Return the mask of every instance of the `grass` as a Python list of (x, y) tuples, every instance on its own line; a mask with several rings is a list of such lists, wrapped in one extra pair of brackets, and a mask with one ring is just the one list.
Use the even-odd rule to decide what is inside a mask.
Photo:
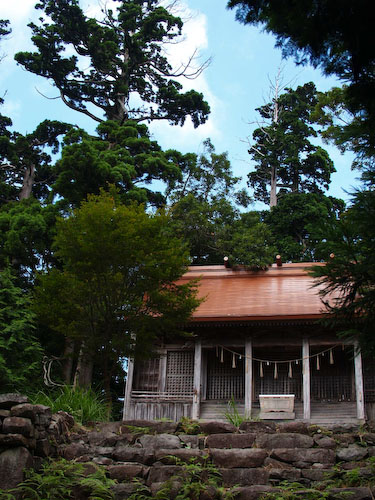
[(108, 408), (103, 396), (92, 389), (76, 388), (67, 385), (63, 387), (50, 392), (42, 391), (38, 392), (34, 395), (28, 397), (33, 404), (42, 404), (50, 407), (53, 413), (60, 411), (64, 411), (72, 415), (76, 422), (83, 425), (90, 421), (108, 421)]

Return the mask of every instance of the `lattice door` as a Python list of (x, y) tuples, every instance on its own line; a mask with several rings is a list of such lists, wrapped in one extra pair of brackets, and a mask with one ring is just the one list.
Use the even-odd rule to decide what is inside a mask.
[(167, 366), (166, 391), (170, 394), (188, 394), (186, 395), (192, 394), (193, 390), (194, 364), (194, 351), (168, 351), (167, 356)]
[[(312, 357), (310, 361), (311, 371), (311, 397), (312, 401), (326, 401), (330, 402), (343, 401), (355, 401), (355, 396), (353, 374), (353, 362), (349, 357), (353, 354), (341, 350), (341, 348), (337, 348), (333, 350), (334, 363), (330, 365), (328, 353), (319, 357), (319, 371), (317, 368), (318, 364), (316, 358)], [(310, 353), (313, 354), (322, 350), (321, 348), (317, 347)]]
[(236, 399), (244, 399), (244, 360), (236, 359), (236, 367), (232, 368), (232, 358), (230, 354), (225, 351), (223, 363), (221, 363), (219, 358), (217, 358), (215, 352), (207, 352), (207, 399), (214, 400), (229, 400), (233, 397)]
[(159, 370), (160, 358), (154, 358), (149, 360), (139, 361), (135, 362), (135, 369), (133, 385), (133, 390), (138, 391), (158, 391), (159, 374)]
[(301, 373), (301, 365), (294, 365), (292, 369), (292, 377), (289, 377), (289, 363), (279, 363), (277, 366), (277, 378), (275, 378), (274, 363), (269, 364), (263, 363), (263, 377), (260, 377), (259, 370), (259, 362), (253, 362), (253, 376), (255, 391), (255, 399), (259, 401), (259, 394), (294, 394), (297, 401), (301, 399), (302, 374)]

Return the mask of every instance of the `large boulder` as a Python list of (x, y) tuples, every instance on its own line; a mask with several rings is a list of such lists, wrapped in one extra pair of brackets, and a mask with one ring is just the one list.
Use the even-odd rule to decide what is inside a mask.
[(271, 453), (271, 457), (288, 463), (293, 463), (297, 464), (299, 461), (302, 464), (320, 463), (323, 464), (331, 464), (335, 463), (336, 456), (334, 451), (327, 449), (315, 449), (311, 448), (305, 449), (300, 449), (285, 448), (281, 449), (273, 449)]
[(24, 447), (16, 447), (11, 449), (7, 450), (0, 454), (0, 488), (4, 489), (8, 489), (16, 487), (21, 482), (24, 480), (24, 470), (33, 467), (33, 459), (31, 453)]
[(154, 483), (163, 482), (167, 481), (173, 477), (178, 476), (184, 476), (184, 471), (183, 467), (179, 466), (169, 465), (154, 465), (150, 470), (147, 481), (147, 484), (150, 485)]
[(223, 482), (225, 486), (230, 486), (239, 485), (244, 486), (259, 485), (263, 485), (267, 484), (269, 478), (269, 474), (267, 470), (263, 468), (238, 468), (234, 469), (223, 468), (219, 469), (222, 476)]
[(247, 448), (251, 448), (255, 441), (256, 435), (255, 433), (239, 434), (233, 434), (223, 433), (221, 434), (213, 434), (209, 435), (206, 439), (206, 447), (211, 448), (226, 448), (230, 449), (237, 448), (242, 449)]
[(330, 499), (335, 500), (340, 500), (346, 498), (349, 500), (374, 500), (374, 495), (370, 488), (366, 487), (350, 487), (346, 488), (330, 488)]
[[(137, 462), (142, 464), (146, 463), (145, 457), (146, 451), (144, 448), (138, 448), (126, 446), (116, 446), (112, 455), (116, 461), (129, 462)], [(151, 454), (153, 457), (153, 450)]]
[(176, 449), (172, 451), (172, 453), (170, 449), (165, 449), (155, 450), (155, 459), (160, 462), (169, 465), (176, 465), (176, 462), (180, 462), (179, 461), (188, 463), (194, 460), (194, 463), (204, 463), (206, 455), (202, 450), (192, 449), (182, 448), (184, 449)]
[(28, 439), (24, 436), (20, 434), (0, 434), (0, 449), (2, 448), (7, 449), (5, 448), (22, 447), (29, 447), (31, 443), (29, 439)]
[(254, 421), (245, 421), (240, 424), (239, 430), (244, 432), (247, 433), (272, 433), (276, 432), (276, 425), (274, 422)]
[(351, 444), (347, 447), (342, 448), (338, 448), (336, 452), (338, 460), (342, 461), (350, 461), (361, 460), (368, 455), (368, 449), (364, 447), (355, 444)]
[(111, 488), (114, 493), (115, 497), (115, 500), (125, 500), (129, 498), (136, 490), (140, 486), (135, 483), (118, 483), (120, 484), (116, 484)]
[(21, 417), (10, 416), (4, 419), (3, 424), (3, 428), (2, 432), (6, 434), (20, 434), (26, 437), (34, 437), (34, 428), (30, 419)]
[(52, 413), (50, 407), (43, 405), (33, 405), (29, 403), (24, 403), (13, 406), (11, 410), (11, 416), (27, 418), (31, 420), (33, 424), (42, 427), (48, 427), (51, 421)]
[(210, 454), (214, 464), (219, 467), (224, 467), (229, 469), (234, 468), (253, 468), (262, 466), (268, 454), (265, 450), (258, 449), (252, 448), (254, 449), (234, 449), (230, 450), (222, 449), (210, 449)]
[(256, 446), (259, 448), (273, 449), (274, 448), (311, 448), (314, 444), (313, 438), (305, 434), (291, 433), (277, 433), (273, 434), (260, 434), (256, 439)]
[(0, 394), (0, 409), (6, 409), (10, 410), (15, 405), (28, 402), (28, 398), (25, 396), (15, 393), (8, 393), (4, 394)]
[(125, 481), (129, 481), (136, 477), (139, 478), (143, 478), (147, 475), (149, 468), (139, 464), (130, 463), (128, 464), (123, 464), (109, 465), (107, 468), (107, 472), (110, 478), (121, 482)]
[(139, 442), (142, 446), (144, 448), (152, 450), (159, 449), (177, 449), (182, 447), (182, 444), (178, 436), (173, 435), (169, 434), (165, 434), (149, 435), (145, 434), (139, 438)]
[(278, 424), (277, 425), (277, 432), (288, 433), (309, 434), (310, 430), (309, 428), (309, 424), (305, 422), (293, 421), (289, 422), (282, 422)]
[(209, 434), (230, 433), (236, 433), (237, 431), (237, 427), (230, 423), (215, 421), (209, 421), (205, 422), (201, 422), (199, 423), (201, 430), (204, 434)]
[(277, 491), (276, 489), (271, 486), (265, 485), (255, 485), (251, 486), (243, 487), (238, 487), (233, 490), (236, 500), (257, 500), (264, 497), (265, 494)]

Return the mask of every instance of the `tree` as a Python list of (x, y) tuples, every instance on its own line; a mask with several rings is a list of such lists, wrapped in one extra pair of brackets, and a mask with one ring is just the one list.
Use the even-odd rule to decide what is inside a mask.
[(370, 172), (374, 170), (375, 144), (372, 137), (373, 133), (372, 126), (367, 114), (354, 105), (349, 93), (347, 84), (340, 87), (335, 87), (324, 93), (318, 93), (318, 99), (314, 113), (314, 118), (321, 127), (321, 136), (325, 142), (333, 142), (339, 149), (343, 153), (347, 151), (351, 151), (356, 155), (351, 167)]
[(150, 139), (150, 135), (146, 125), (128, 121), (123, 124), (113, 121), (104, 121), (97, 128), (98, 136), (90, 135), (81, 129), (73, 129), (64, 139), (65, 145), (63, 149), (61, 159), (57, 161), (54, 169), (55, 181), (52, 186), (53, 192), (64, 198), (72, 207), (76, 206), (90, 194), (99, 194), (101, 188), (107, 188), (111, 184), (115, 185), (121, 194), (123, 200), (133, 199), (141, 203), (149, 202), (157, 206), (161, 206), (165, 200), (161, 192), (152, 191), (148, 186), (155, 180), (162, 181), (163, 185), (175, 182), (181, 175), (180, 167), (171, 157), (173, 152), (163, 152), (157, 142)]
[(45, 17), (40, 17), (40, 25), (30, 24), (33, 34), (32, 40), (38, 52), (23, 52), (16, 54), (15, 59), (29, 71), (52, 80), (63, 102), (69, 107), (86, 115), (99, 122), (108, 119), (122, 123), (129, 119), (139, 121), (167, 120), (173, 124), (182, 124), (189, 115), (195, 127), (206, 121), (210, 108), (201, 94), (193, 90), (183, 93), (181, 84), (173, 78), (179, 77), (194, 78), (204, 69), (206, 63), (196, 69), (192, 68), (192, 57), (176, 71), (172, 69), (163, 51), (164, 45), (178, 42), (183, 24), (180, 18), (173, 15), (156, 0), (121, 0), (115, 10), (103, 10), (103, 19), (99, 20), (86, 17), (77, 0), (41, 0), (36, 7), (44, 12)]
[(136, 353), (145, 356), (152, 348), (152, 340), (158, 336), (176, 333), (199, 302), (195, 297), (196, 282), (180, 285), (175, 283), (185, 270), (189, 260), (185, 244), (171, 233), (169, 217), (161, 212), (151, 216), (144, 212), (144, 208), (135, 204), (127, 206), (121, 205), (108, 192), (97, 196), (91, 196), (68, 218), (60, 219), (57, 224), (56, 253), (62, 264), (62, 271), (55, 270), (40, 277), (36, 292), (36, 305), (39, 317), (53, 329), (71, 339), (81, 343), (81, 350), (98, 363), (103, 374), (104, 387), (109, 401), (111, 376), (119, 359)]
[(278, 205), (263, 213), (263, 221), (269, 228), (272, 234), (271, 240), (277, 251), (281, 256), (283, 261), (306, 262), (318, 261), (327, 256), (321, 253), (321, 242), (325, 237), (320, 225), (326, 224), (331, 220), (336, 221), (345, 208), (345, 203), (341, 200), (316, 193), (292, 193), (281, 196)]
[[(56, 154), (60, 148), (60, 137), (73, 127), (69, 124), (56, 121), (45, 120), (37, 126), (34, 132), (24, 135), (7, 129), (12, 126), (12, 120), (0, 114), (0, 164), (1, 168), (0, 181), (0, 204), (15, 200), (28, 199), (31, 195), (45, 202), (48, 197), (54, 176), (51, 164), (51, 153)], [(49, 152), (44, 149), (49, 147)]]
[(181, 167), (181, 176), (170, 183), (167, 193), (174, 230), (189, 243), (191, 260), (195, 264), (222, 263), (224, 255), (218, 245), (221, 233), (239, 217), (239, 206), (245, 207), (249, 204), (250, 199), (245, 189), (238, 189), (240, 178), (233, 175), (227, 153), (217, 154), (209, 138), (204, 143), (204, 152), (199, 156), (189, 153), (184, 155), (174, 151), (167, 152), (171, 160)]
[(374, 355), (375, 351), (374, 325), (375, 319), (375, 266), (373, 256), (373, 250), (375, 246), (375, 190), (370, 190), (356, 192), (353, 198), (351, 207), (344, 213), (339, 221), (332, 222), (324, 228), (326, 237), (325, 250), (327, 261), (326, 266), (314, 269), (313, 275), (317, 278), (317, 282), (324, 285), (323, 298), (332, 292), (336, 294), (336, 299), (327, 304), (333, 316), (331, 322), (347, 336), (351, 338), (359, 338), (361, 346), (366, 353)]
[(294, 90), (288, 89), (273, 101), (263, 106), (257, 110), (264, 121), (253, 133), (254, 144), (249, 148), (249, 153), (256, 164), (255, 171), (248, 174), (249, 184), (255, 191), (255, 199), (270, 204), (271, 207), (276, 205), (276, 187), (280, 188), (279, 195), (289, 192), (296, 193), (320, 193), (329, 186), (331, 173), (335, 172), (333, 163), (324, 149), (311, 143), (309, 138), (318, 136), (312, 125), (312, 113), (317, 100), (315, 85), (310, 82)]
[(35, 335), (35, 317), (30, 306), (30, 297), (17, 285), (16, 280), (10, 269), (6, 268), (0, 272), (0, 378), (2, 391), (21, 391), (35, 386), (39, 377), (41, 377), (41, 365), (42, 349)]
[(24, 280), (24, 286), (32, 285), (37, 270), (46, 270), (52, 265), (56, 263), (51, 248), (52, 240), (54, 235), (56, 218), (59, 213), (59, 206), (49, 204), (42, 206), (34, 197), (20, 201), (9, 203), (0, 208), (0, 269), (10, 264), (19, 277)]
[(253, 270), (266, 270), (274, 261), (275, 256), (277, 252), (272, 240), (272, 234), (268, 226), (261, 221), (259, 212), (251, 211), (253, 212), (242, 213), (232, 224), (225, 227), (218, 239), (218, 247), (221, 251), (221, 254), (228, 257), (230, 266), (240, 265)]
[(349, 84), (346, 90), (347, 100), (350, 104), (351, 112), (362, 115), (362, 122), (366, 124), (371, 145), (375, 147), (375, 105), (373, 97), (375, 90), (374, 72), (375, 64), (375, 52), (373, 48), (373, 28), (375, 17), (371, 0), (365, 0), (354, 3), (350, 0), (342, 0), (339, 7), (334, 0), (317, 0), (313, 2), (304, 2), (284, 0), (229, 0), (228, 8), (237, 8), (236, 17), (240, 22), (263, 26), (266, 31), (273, 33), (276, 37), (276, 46), (281, 47), (285, 57), (293, 56), (298, 64), (310, 63), (315, 67), (320, 67), (326, 75), (335, 75), (344, 82)]

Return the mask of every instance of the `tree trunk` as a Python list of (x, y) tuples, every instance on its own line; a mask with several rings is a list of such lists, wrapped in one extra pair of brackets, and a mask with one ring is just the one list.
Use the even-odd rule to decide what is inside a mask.
[(277, 205), (277, 193), (276, 189), (277, 185), (277, 166), (275, 166), (277, 165), (271, 166), (271, 175), (270, 196), (270, 208), (271, 208)]
[(77, 365), (75, 372), (74, 380), (73, 385), (75, 387), (79, 386), (82, 387), (90, 387), (92, 382), (93, 363), (92, 358), (88, 352), (86, 351), (84, 342), (82, 342), (79, 354)]
[(65, 383), (65, 384), (70, 385), (72, 377), (73, 365), (74, 346), (74, 342), (70, 339), (66, 338), (65, 342), (65, 346), (63, 356), (64, 357), (62, 375), (63, 373), (63, 379)]
[(21, 200), (30, 198), (34, 181), (35, 175), (35, 165), (32, 164), (31, 166), (26, 168), (24, 175), (22, 186), (19, 196), (20, 201)]

